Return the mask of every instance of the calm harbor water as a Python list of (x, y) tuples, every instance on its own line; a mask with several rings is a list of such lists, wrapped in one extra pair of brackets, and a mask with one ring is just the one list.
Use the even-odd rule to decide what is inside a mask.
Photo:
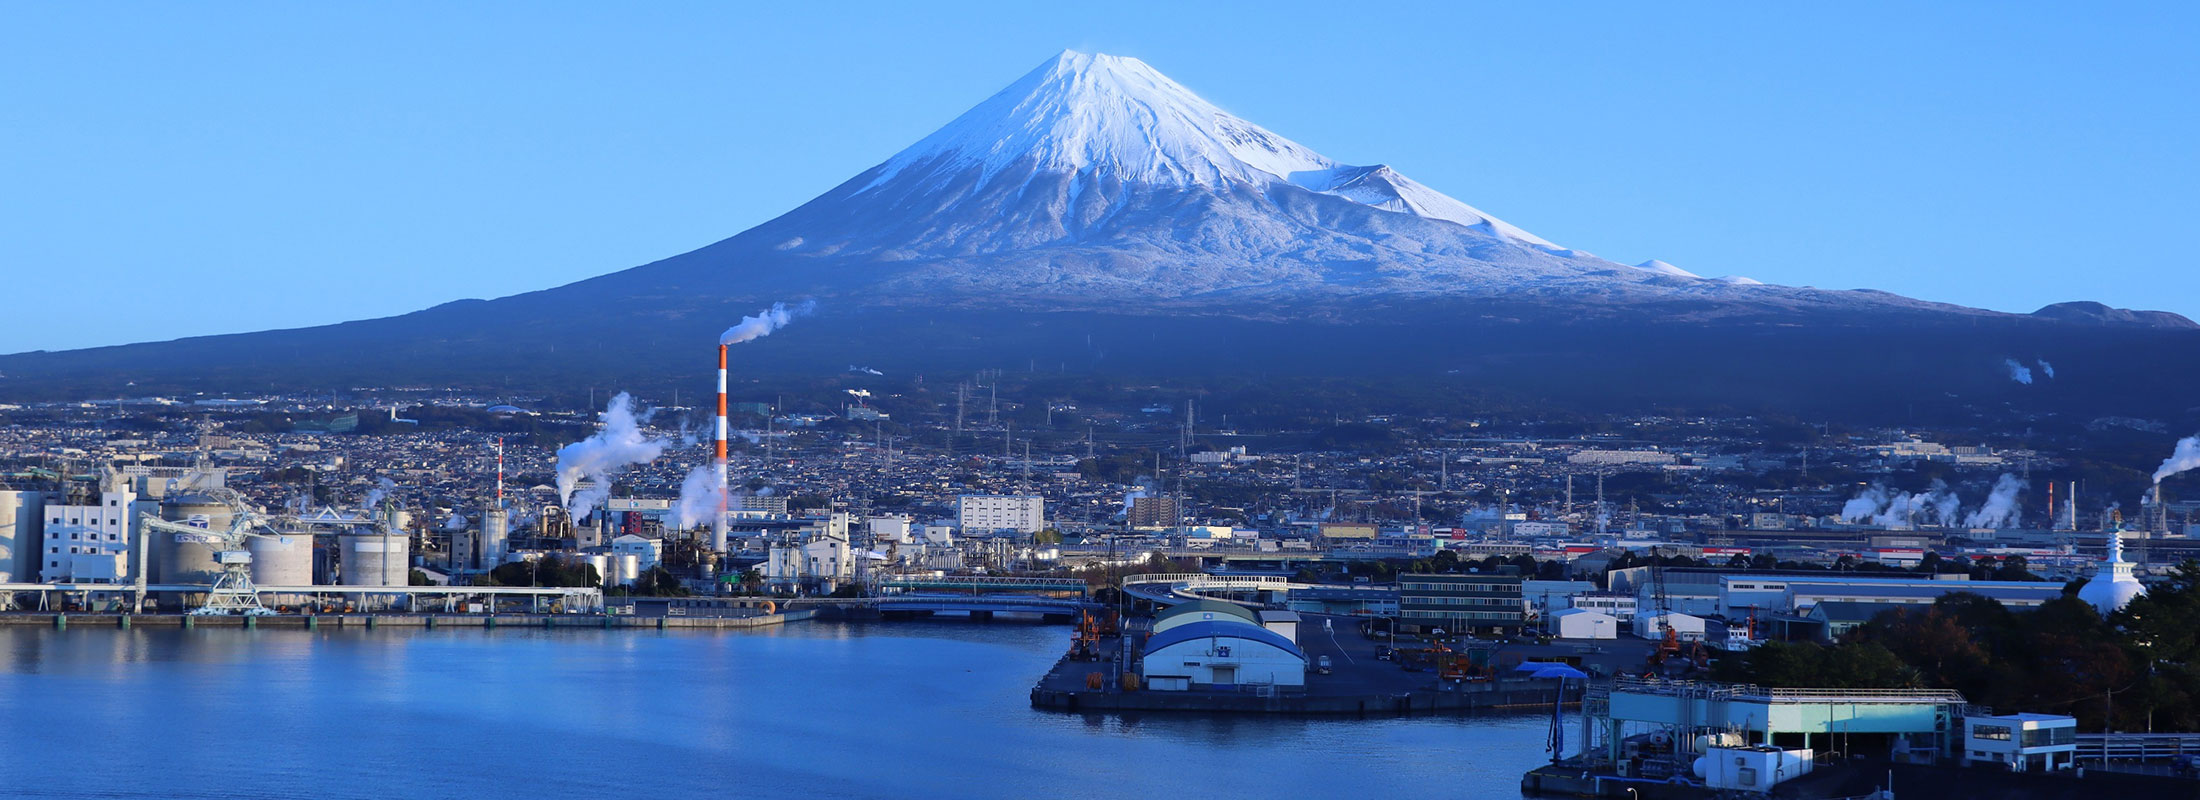
[(56, 630), (29, 626), (0, 628), (0, 796), (43, 798), (164, 798), (701, 797), (903, 798), (908, 797), (1306, 797), (1391, 796), (1516, 798), (1519, 775), (1543, 760), (1544, 719), (1537, 716), (1348, 720), (1147, 715), (1136, 719), (1044, 713), (1028, 709), (1027, 689), (1062, 652), (1067, 628), (1006, 623), (804, 623), (758, 632), (497, 629), (261, 630)]

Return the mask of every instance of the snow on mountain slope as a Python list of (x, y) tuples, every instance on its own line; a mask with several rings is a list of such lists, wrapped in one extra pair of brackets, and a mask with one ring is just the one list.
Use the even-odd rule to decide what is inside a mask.
[(1657, 274), (1694, 279), (1700, 279), (1700, 276), (1664, 261), (1656, 259), (1652, 259), (1633, 266), (1638, 269)]
[(1646, 316), (1664, 320), (1793, 318), (1797, 313), (1994, 313), (1873, 292), (1756, 285), (1746, 279), (1706, 279), (1659, 261), (1633, 267), (1562, 247), (1382, 166), (1348, 166), (1222, 110), (1137, 59), (1067, 52), (1045, 62), (911, 146), (788, 213), (724, 241), (605, 282), (649, 286), (649, 297), (736, 292), (755, 297), (836, 297), (867, 305), (1006, 307), (1035, 310), (1190, 310), (1229, 315), (1277, 314), (1284, 307), (1369, 308), (1375, 302), (1489, 309), (1494, 316)]
[(1066, 51), (881, 165), (861, 192), (911, 177), (942, 179), (972, 167), (982, 184), (1005, 174), (1069, 174), (1073, 197), (1092, 184), (1108, 182), (1179, 188), (1288, 183), (1386, 210), (1475, 227), (1487, 233), (1553, 249), (1558, 246), (1402, 176), (1386, 166), (1347, 166), (1218, 108), (1138, 59)]

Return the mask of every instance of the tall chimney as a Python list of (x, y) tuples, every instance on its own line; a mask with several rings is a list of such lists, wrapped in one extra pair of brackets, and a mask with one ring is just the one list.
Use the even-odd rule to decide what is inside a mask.
[(718, 508), (713, 520), (712, 551), (718, 553), (724, 553), (727, 547), (728, 443), (727, 394), (728, 379), (727, 368), (727, 345), (721, 344), (718, 349), (718, 377), (714, 462), (714, 475), (718, 497)]

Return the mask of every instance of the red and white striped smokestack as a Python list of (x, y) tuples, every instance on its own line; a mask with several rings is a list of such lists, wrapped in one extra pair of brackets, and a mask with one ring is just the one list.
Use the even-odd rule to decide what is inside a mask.
[(718, 509), (713, 521), (713, 533), (712, 546), (714, 552), (726, 552), (728, 536), (727, 517), (728, 507), (728, 419), (727, 415), (728, 359), (728, 346), (722, 343), (718, 348), (718, 375), (714, 463), (714, 475), (718, 497)]

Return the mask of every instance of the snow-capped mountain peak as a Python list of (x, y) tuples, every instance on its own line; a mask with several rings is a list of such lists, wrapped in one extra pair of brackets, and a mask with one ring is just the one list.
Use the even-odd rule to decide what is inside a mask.
[(1219, 108), (1136, 58), (1065, 51), (883, 164), (859, 193), (910, 178), (945, 180), (976, 168), (980, 182), (1028, 179), (1028, 173), (1069, 175), (1073, 186), (1111, 182), (1172, 188), (1292, 185), (1390, 211), (1460, 224), (1525, 244), (1558, 251), (1558, 246), (1414, 181), (1385, 166), (1347, 166)]

